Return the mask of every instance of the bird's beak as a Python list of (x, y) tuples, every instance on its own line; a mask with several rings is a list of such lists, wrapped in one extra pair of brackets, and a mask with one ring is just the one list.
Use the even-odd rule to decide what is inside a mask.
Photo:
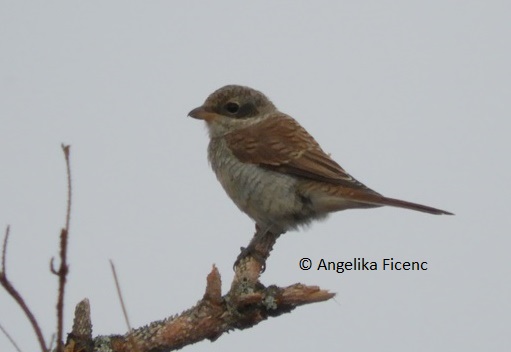
[(204, 120), (208, 122), (214, 119), (217, 115), (217, 114), (212, 111), (208, 108), (203, 106), (201, 106), (191, 110), (188, 114), (188, 116), (198, 119), (200, 119)]

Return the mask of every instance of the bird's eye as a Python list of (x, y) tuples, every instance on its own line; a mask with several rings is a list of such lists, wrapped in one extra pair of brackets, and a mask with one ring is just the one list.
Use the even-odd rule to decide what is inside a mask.
[(239, 110), (240, 106), (237, 103), (233, 102), (228, 102), (225, 106), (225, 108), (228, 112), (232, 114), (236, 114)]

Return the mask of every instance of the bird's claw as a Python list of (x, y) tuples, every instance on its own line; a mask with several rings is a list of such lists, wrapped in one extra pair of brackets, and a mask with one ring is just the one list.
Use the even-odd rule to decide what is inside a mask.
[(266, 260), (265, 256), (259, 251), (255, 248), (255, 246), (250, 245), (247, 247), (240, 247), (241, 252), (240, 253), (237, 258), (233, 266), (233, 270), (235, 271), (237, 267), (238, 267), (242, 260), (246, 259), (247, 257), (251, 257), (255, 259), (261, 266), (261, 273), (265, 272), (266, 267), (266, 263), (265, 265)]

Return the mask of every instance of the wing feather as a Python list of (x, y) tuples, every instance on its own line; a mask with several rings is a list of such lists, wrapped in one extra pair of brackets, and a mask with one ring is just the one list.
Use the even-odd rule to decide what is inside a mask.
[(240, 161), (259, 165), (275, 171), (290, 174), (312, 180), (342, 185), (354, 188), (360, 188), (369, 189), (351, 176), (323, 150), (310, 134), (294, 119), (284, 114), (279, 114), (245, 128), (237, 130), (226, 135), (225, 138), (231, 151)]

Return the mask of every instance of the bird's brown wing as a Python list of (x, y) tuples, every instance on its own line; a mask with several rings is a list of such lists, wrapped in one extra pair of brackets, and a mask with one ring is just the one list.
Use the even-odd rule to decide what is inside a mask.
[(312, 180), (342, 185), (355, 188), (369, 189), (348, 174), (344, 169), (325, 153), (314, 139), (300, 124), (290, 117), (284, 114), (280, 114), (248, 127), (230, 133), (225, 136), (226, 142), (233, 153), (241, 162), (256, 164), (272, 170)]

